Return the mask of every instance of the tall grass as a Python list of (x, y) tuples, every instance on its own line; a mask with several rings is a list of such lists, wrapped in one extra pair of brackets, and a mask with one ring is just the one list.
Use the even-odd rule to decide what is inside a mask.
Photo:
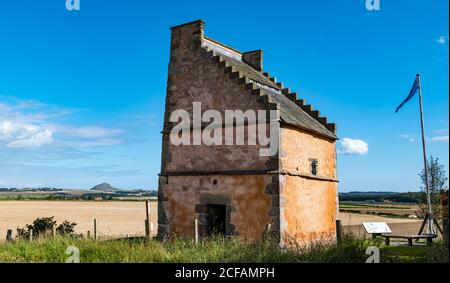
[[(167, 242), (160, 242), (155, 240), (131, 239), (100, 241), (81, 239), (76, 239), (68, 237), (57, 237), (53, 239), (41, 239), (33, 242), (17, 241), (10, 243), (0, 244), (0, 262), (5, 263), (64, 263), (69, 256), (64, 253), (69, 246), (76, 246), (80, 252), (80, 262), (87, 263), (212, 263), (242, 262), (261, 263), (284, 262), (307, 262), (330, 263), (334, 262), (349, 263), (364, 263), (367, 257), (365, 253), (366, 248), (377, 243), (352, 236), (345, 236), (340, 246), (329, 243), (316, 243), (309, 246), (290, 249), (282, 249), (273, 241), (267, 240), (260, 243), (247, 242), (238, 238), (222, 238), (218, 237), (203, 241), (196, 245), (193, 241), (185, 240), (178, 240)], [(382, 249), (382, 261), (391, 262), (413, 262), (417, 261), (448, 262), (448, 252), (440, 251), (438, 246), (434, 248), (427, 248), (424, 252), (404, 257), (398, 255), (394, 249)]]

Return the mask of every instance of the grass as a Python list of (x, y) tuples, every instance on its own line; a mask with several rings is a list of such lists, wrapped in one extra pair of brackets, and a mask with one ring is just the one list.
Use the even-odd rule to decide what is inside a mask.
[(404, 262), (427, 263), (449, 263), (449, 255), (448, 250), (445, 249), (443, 245), (437, 245), (433, 247), (423, 246), (415, 246), (411, 247), (403, 246), (390, 246), (384, 248), (384, 255), (388, 262)]
[[(0, 263), (64, 263), (69, 256), (64, 253), (69, 246), (76, 246), (80, 252), (80, 261), (85, 263), (206, 263), (249, 262), (253, 263), (286, 262), (298, 263), (303, 262), (331, 263), (364, 263), (367, 257), (365, 253), (367, 247), (374, 245), (381, 246), (381, 243), (352, 236), (345, 236), (340, 246), (329, 243), (316, 243), (307, 248), (295, 248), (288, 250), (280, 249), (276, 243), (268, 240), (261, 243), (253, 243), (244, 241), (238, 238), (215, 238), (203, 241), (197, 245), (191, 240), (177, 240), (163, 243), (155, 240), (131, 239), (100, 241), (62, 237), (54, 239), (43, 239), (32, 242), (22, 241), (15, 241), (11, 243), (0, 244)], [(410, 248), (388, 247), (381, 247), (381, 262), (448, 262), (448, 252), (439, 244), (433, 247)]]

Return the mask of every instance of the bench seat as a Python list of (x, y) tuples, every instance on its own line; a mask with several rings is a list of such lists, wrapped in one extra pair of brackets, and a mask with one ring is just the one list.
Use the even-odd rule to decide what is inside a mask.
[(437, 238), (437, 235), (433, 234), (427, 234), (423, 235), (382, 235), (385, 239), (386, 246), (390, 244), (390, 239), (404, 239), (408, 240), (408, 244), (409, 246), (413, 246), (413, 240), (426, 239), (428, 245), (432, 245), (432, 242), (434, 238)]

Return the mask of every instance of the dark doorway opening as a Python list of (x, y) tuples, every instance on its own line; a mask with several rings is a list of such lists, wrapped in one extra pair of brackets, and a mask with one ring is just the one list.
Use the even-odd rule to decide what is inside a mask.
[(209, 204), (208, 207), (208, 226), (207, 230), (209, 236), (214, 235), (226, 235), (226, 205)]

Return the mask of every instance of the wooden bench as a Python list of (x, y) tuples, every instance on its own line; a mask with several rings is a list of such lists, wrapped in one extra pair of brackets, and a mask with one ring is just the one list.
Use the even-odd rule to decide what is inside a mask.
[(408, 241), (408, 246), (413, 246), (413, 240), (426, 239), (427, 243), (427, 245), (432, 245), (432, 242), (434, 238), (437, 238), (437, 235), (433, 234), (426, 234), (424, 235), (382, 235), (384, 236), (386, 245), (390, 246), (390, 239), (407, 239)]

